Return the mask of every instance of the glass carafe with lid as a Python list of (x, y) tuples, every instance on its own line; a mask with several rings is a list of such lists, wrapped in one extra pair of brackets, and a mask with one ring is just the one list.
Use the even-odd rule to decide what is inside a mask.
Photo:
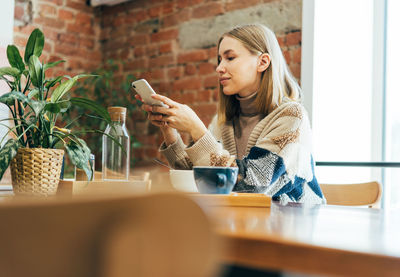
[[(111, 117), (111, 123), (106, 127), (105, 134), (108, 135), (103, 135), (102, 160), (102, 174), (103, 180), (128, 180), (129, 176), (129, 163), (130, 159), (129, 155), (130, 151), (130, 138), (125, 125), (127, 108), (123, 107), (108, 107), (108, 111)], [(113, 140), (110, 136), (114, 138)]]

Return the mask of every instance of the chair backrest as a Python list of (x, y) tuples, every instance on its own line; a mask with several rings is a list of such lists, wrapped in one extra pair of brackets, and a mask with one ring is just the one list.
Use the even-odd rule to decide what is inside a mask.
[(366, 182), (368, 183), (344, 184), (320, 184), (323, 193), (327, 200), (327, 204), (334, 205), (366, 206), (373, 207), (378, 207), (381, 197), (382, 193), (382, 189), (381, 185), (377, 182)]
[(0, 260), (1, 276), (55, 276), (62, 277), (70, 276), (79, 277), (102, 276), (106, 277), (145, 276), (210, 276), (216, 268), (217, 242), (209, 221), (201, 208), (193, 200), (181, 195), (165, 194), (125, 197), (110, 197), (55, 199), (20, 201), (0, 201)]

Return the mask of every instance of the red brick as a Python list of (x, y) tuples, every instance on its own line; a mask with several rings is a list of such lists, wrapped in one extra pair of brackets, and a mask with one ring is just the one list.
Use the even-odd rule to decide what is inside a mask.
[(259, 4), (259, 0), (231, 0), (230, 2), (226, 3), (225, 7), (226, 11), (230, 11), (235, 10), (242, 9)]
[(29, 36), (31, 33), (36, 27), (32, 25), (25, 25), (27, 26), (23, 26), (14, 28), (14, 32), (17, 33), (19, 33), (24, 34)]
[(59, 19), (62, 20), (70, 20), (74, 18), (74, 14), (70, 11), (63, 9), (59, 9), (58, 14)]
[(163, 27), (170, 27), (189, 20), (190, 18), (190, 10), (188, 9), (184, 9), (175, 13), (164, 17), (162, 20)]
[(215, 104), (200, 104), (193, 108), (195, 112), (196, 112), (199, 117), (206, 117), (211, 115), (212, 116), (216, 114), (217, 110), (217, 105)]
[(174, 8), (174, 3), (167, 3), (162, 6), (162, 11), (163, 15), (169, 14), (173, 12)]
[(185, 75), (192, 75), (196, 74), (197, 70), (196, 66), (193, 65), (193, 64), (189, 64), (185, 66)]
[(218, 76), (211, 76), (204, 79), (204, 87), (207, 88), (214, 88), (218, 86)]
[(67, 26), (67, 30), (68, 32), (72, 32), (80, 34), (90, 35), (94, 35), (94, 29), (90, 27), (83, 26), (75, 24), (68, 24)]
[(65, 25), (65, 23), (59, 19), (46, 17), (45, 16), (41, 16), (34, 19), (34, 23), (46, 26), (53, 28), (62, 29)]
[(143, 56), (145, 54), (145, 50), (144, 47), (136, 47), (134, 50), (134, 56), (137, 57)]
[(76, 49), (73, 47), (66, 45), (56, 44), (55, 47), (54, 51), (59, 54), (64, 55), (72, 55), (76, 54)]
[(63, 5), (64, 0), (42, 0), (42, 2), (46, 2), (51, 3), (58, 5)]
[(174, 90), (193, 90), (200, 89), (201, 87), (201, 83), (200, 78), (196, 77), (190, 77), (192, 78), (188, 78), (175, 81), (173, 87)]
[(149, 57), (153, 57), (157, 55), (158, 55), (158, 46), (156, 45), (147, 45), (149, 46), (145, 47), (146, 51), (146, 53)]
[(133, 11), (128, 14), (129, 19), (130, 18), (134, 18), (135, 20), (135, 22), (141, 22), (148, 19), (149, 17), (147, 13), (143, 12), (143, 10), (139, 10), (141, 11)]
[(174, 59), (172, 55), (163, 55), (165, 56), (161, 56), (154, 58), (152, 58), (151, 57), (149, 65), (151, 67), (149, 68), (158, 67), (166, 66), (174, 64)]
[(277, 36), (277, 39), (280, 46), (281, 48), (285, 43), (285, 38), (280, 36)]
[(77, 44), (78, 39), (77, 38), (76, 34), (64, 33), (63, 33), (59, 35), (59, 41), (62, 43), (73, 44), (73, 45)]
[(172, 30), (161, 31), (157, 33), (152, 34), (151, 37), (151, 41), (153, 42), (157, 42), (167, 40), (173, 40), (177, 38), (178, 36), (178, 30), (176, 29), (170, 29)]
[(222, 4), (220, 3), (208, 3), (193, 9), (192, 16), (192, 18), (198, 18), (209, 17), (221, 14), (223, 14), (224, 10)]
[(203, 90), (205, 91), (201, 91), (197, 93), (196, 102), (209, 102), (211, 99), (213, 92), (210, 90)]
[(55, 16), (57, 13), (57, 8), (52, 5), (45, 4), (41, 4), (39, 7), (39, 14), (45, 15), (48, 16)]
[(292, 71), (293, 76), (297, 78), (297, 80), (299, 80), (301, 76), (301, 68), (300, 64), (290, 64), (289, 66), (290, 68), (291, 73)]
[(178, 63), (180, 64), (184, 63), (200, 61), (209, 59), (208, 58), (208, 56), (206, 50), (197, 50), (189, 52), (188, 52), (181, 54), (178, 55)]
[(21, 49), (20, 52), (21, 52), (21, 56), (23, 56), (21, 50), (24, 49), (25, 46), (27, 42), (28, 38), (26, 37), (24, 37), (14, 34), (13, 40), (13, 44), (17, 46), (17, 47)]
[(157, 80), (158, 79), (163, 79), (165, 75), (164, 72), (164, 70), (162, 69), (154, 69), (156, 70), (152, 70), (151, 74), (152, 78)]
[(134, 70), (143, 69), (147, 67), (147, 59), (141, 58), (143, 59), (135, 59), (132, 61), (128, 62), (123, 66), (124, 70)]
[(78, 13), (76, 16), (76, 24), (85, 25), (91, 25), (92, 23), (92, 16), (89, 15), (84, 13)]
[(25, 15), (25, 11), (23, 7), (16, 4), (14, 10), (14, 18), (18, 20), (22, 20), (24, 15)]
[(160, 17), (159, 16), (161, 15), (162, 11), (162, 6), (154, 6), (156, 7), (152, 7), (148, 9), (148, 13), (150, 18)]
[(152, 80), (152, 77), (151, 72), (141, 72), (139, 76), (138, 75), (138, 79), (145, 79), (149, 82), (153, 81)]
[(185, 8), (189, 6), (193, 6), (197, 4), (201, 3), (205, 0), (177, 0), (177, 6), (180, 10), (181, 9)]
[(174, 68), (170, 68), (168, 71), (168, 77), (171, 78), (177, 78), (181, 77), (181, 69), (180, 67), (176, 67)]
[(301, 43), (301, 32), (299, 31), (295, 31), (297, 32), (292, 32), (287, 34), (286, 39), (286, 44), (287, 46), (298, 45)]
[(90, 47), (88, 48), (93, 48), (95, 46), (95, 42), (94, 39), (82, 38), (79, 39), (79, 44), (83, 46)]
[(82, 1), (66, 0), (65, 6), (81, 11), (91, 12), (93, 11), (93, 7), (88, 7), (90, 6), (86, 5), (86, 1)]
[(209, 48), (208, 51), (208, 58), (211, 59), (215, 59), (216, 63), (217, 62), (218, 50), (216, 46), (215, 47)]
[(57, 41), (59, 36), (59, 32), (54, 30), (49, 27), (42, 27), (41, 29), (46, 39), (46, 42), (50, 40)]
[(148, 44), (149, 42), (149, 36), (146, 34), (138, 34), (133, 36), (129, 39), (130, 43), (130, 46), (134, 46)]
[(199, 65), (199, 73), (200, 75), (204, 75), (212, 73), (216, 73), (215, 72), (216, 67), (213, 64), (209, 63), (202, 63), (200, 64)]
[(283, 55), (285, 59), (287, 64), (290, 64), (291, 60), (291, 55), (289, 51), (283, 51)]
[(123, 25), (124, 23), (125, 25), (125, 19), (122, 17), (117, 17), (115, 18), (114, 18), (112, 22), (112, 26), (117, 27), (119, 27)]
[(293, 62), (296, 63), (301, 63), (301, 55), (302, 51), (301, 53), (302, 48), (300, 47), (296, 49), (293, 52)]
[(185, 104), (190, 105), (194, 103), (196, 96), (196, 95), (197, 94), (193, 93), (186, 92), (181, 95), (181, 102)]
[(159, 46), (159, 52), (162, 54), (166, 53), (170, 53), (172, 50), (172, 42), (168, 42), (168, 43), (163, 44)]

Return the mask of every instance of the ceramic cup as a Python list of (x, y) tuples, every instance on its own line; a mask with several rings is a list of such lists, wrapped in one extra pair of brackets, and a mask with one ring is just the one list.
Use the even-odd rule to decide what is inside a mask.
[(213, 194), (229, 194), (232, 190), (237, 181), (238, 171), (238, 167), (223, 167), (201, 166), (193, 167), (194, 176), (197, 188), (200, 193)]

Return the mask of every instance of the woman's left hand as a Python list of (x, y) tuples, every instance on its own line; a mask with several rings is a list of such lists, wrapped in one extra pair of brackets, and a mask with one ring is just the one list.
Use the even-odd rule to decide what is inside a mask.
[(171, 127), (177, 129), (178, 131), (191, 133), (190, 134), (193, 140), (196, 141), (202, 137), (207, 131), (206, 127), (199, 117), (197, 115), (189, 106), (176, 102), (172, 100), (167, 97), (158, 94), (156, 95), (152, 95), (152, 98), (156, 99), (161, 101), (169, 107), (152, 106), (152, 113), (159, 113), (163, 115), (161, 120), (167, 123)]

